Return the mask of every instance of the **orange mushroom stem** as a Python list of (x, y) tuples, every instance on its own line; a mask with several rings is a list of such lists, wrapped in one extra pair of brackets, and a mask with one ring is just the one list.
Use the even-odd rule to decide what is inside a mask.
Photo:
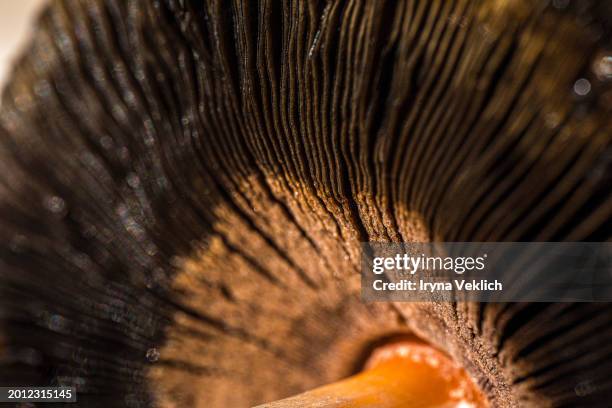
[(359, 408), (363, 407), (398, 408), (484, 408), (489, 406), (485, 398), (464, 369), (459, 366), (445, 354), (431, 346), (415, 340), (406, 340), (381, 346), (374, 351), (365, 366), (363, 371), (349, 378), (282, 400), (261, 405), (260, 407), (277, 408), (326, 407)]

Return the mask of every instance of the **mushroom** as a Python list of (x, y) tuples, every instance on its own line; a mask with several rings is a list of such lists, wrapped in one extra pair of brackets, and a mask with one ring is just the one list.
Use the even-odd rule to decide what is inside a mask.
[(289, 396), (357, 374), (381, 340), (396, 336), (417, 336), (464, 370), (492, 407), (608, 406), (612, 391), (610, 355), (612, 312), (606, 303), (365, 303), (360, 301), (360, 242), (499, 241), (606, 241), (610, 239), (610, 112), (612, 97), (609, 74), (611, 9), (607, 1), (456, 0), (452, 1), (339, 1), (53, 0), (40, 16), (34, 38), (4, 91), (0, 114), (0, 384), (5, 385), (74, 385), (82, 406), (237, 407), (255, 405)]

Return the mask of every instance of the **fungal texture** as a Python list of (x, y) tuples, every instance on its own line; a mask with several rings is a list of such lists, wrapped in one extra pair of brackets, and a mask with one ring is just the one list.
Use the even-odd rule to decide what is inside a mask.
[(495, 407), (605, 407), (612, 396), (612, 314), (608, 304), (365, 304), (359, 298), (360, 241), (607, 241), (610, 237), (610, 112), (612, 105), (610, 47), (612, 12), (607, 1), (464, 0), (338, 1), (53, 0), (40, 17), (32, 43), (15, 68), (0, 109), (0, 384), (74, 384), (82, 406), (239, 407), (285, 397), (353, 373), (365, 344), (386, 333), (410, 330), (443, 349), (467, 370)]

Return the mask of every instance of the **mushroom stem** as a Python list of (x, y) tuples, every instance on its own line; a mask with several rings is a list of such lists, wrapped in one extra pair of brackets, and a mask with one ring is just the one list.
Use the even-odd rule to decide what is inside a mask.
[(415, 341), (403, 341), (384, 346), (376, 350), (368, 361), (364, 371), (346, 379), (285, 399), (261, 405), (258, 408), (340, 407), (418, 408), (475, 408), (488, 407), (486, 400), (466, 372), (443, 353), (428, 345)]

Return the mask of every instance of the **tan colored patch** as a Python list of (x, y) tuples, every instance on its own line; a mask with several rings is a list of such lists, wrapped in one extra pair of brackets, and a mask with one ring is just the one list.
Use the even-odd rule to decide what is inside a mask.
[[(176, 312), (166, 334), (166, 342), (160, 350), (160, 360), (152, 366), (149, 374), (157, 392), (160, 407), (185, 406), (246, 406), (284, 397), (350, 375), (365, 345), (381, 334), (400, 329), (402, 320), (392, 306), (387, 304), (365, 304), (360, 301), (359, 241), (343, 239), (353, 233), (320, 210), (303, 207), (317, 204), (318, 198), (311, 192), (309, 197), (286, 197), (291, 219), (278, 201), (262, 194), (256, 180), (250, 180), (244, 195), (235, 199), (257, 202), (256, 206), (244, 205), (242, 215), (223, 203), (216, 210), (218, 220), (210, 237), (191, 257), (180, 260), (180, 271), (174, 279), (173, 290), (179, 294), (182, 311)], [(424, 225), (416, 223), (408, 230), (416, 240), (426, 238)]]

